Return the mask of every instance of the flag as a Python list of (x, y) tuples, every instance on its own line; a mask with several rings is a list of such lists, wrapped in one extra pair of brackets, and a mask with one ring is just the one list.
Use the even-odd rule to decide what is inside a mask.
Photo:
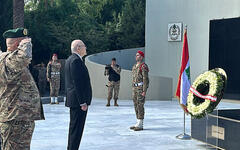
[(188, 46), (187, 35), (187, 31), (185, 28), (183, 43), (182, 57), (180, 73), (179, 75), (177, 88), (176, 92), (176, 96), (178, 97), (180, 104), (184, 109), (187, 113), (186, 105), (187, 103), (187, 99), (189, 91), (191, 85), (190, 76), (190, 70), (189, 57)]

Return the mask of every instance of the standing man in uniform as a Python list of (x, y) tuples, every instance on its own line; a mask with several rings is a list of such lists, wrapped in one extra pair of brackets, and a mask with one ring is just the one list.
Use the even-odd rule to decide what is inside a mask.
[(58, 96), (60, 87), (60, 73), (61, 65), (58, 61), (57, 54), (53, 54), (52, 59), (48, 64), (47, 67), (47, 80), (50, 84), (50, 91), (51, 103), (49, 104), (59, 104), (58, 100)]
[(44, 96), (45, 91), (46, 87), (46, 68), (43, 62), (42, 63), (35, 66), (34, 67), (38, 72), (38, 86), (40, 94), (40, 96)]
[(43, 62), (40, 64), (40, 66), (38, 70), (38, 83), (41, 96), (44, 96), (45, 91), (46, 87), (46, 81), (47, 83), (46, 78), (46, 71), (47, 73), (45, 65)]
[(91, 103), (92, 97), (92, 91), (90, 79), (87, 67), (85, 65), (82, 58), (83, 56), (87, 55), (86, 48), (85, 44), (80, 40), (74, 40), (71, 44), (71, 49), (72, 55), (67, 58), (65, 65), (65, 74), (66, 96), (66, 104), (65, 102), (66, 107), (70, 107), (70, 123), (69, 128), (68, 143), (67, 150), (78, 150), (81, 140), (83, 132), (88, 108)]
[(27, 37), (27, 30), (22, 28), (16, 28), (18, 29), (9, 30), (4, 32), (3, 36), (6, 40), (7, 52), (2, 53), (0, 56), (0, 129), (2, 141), (1, 146), (2, 150), (30, 150), (30, 146), (31, 140), (35, 125), (34, 121), (44, 119), (43, 111), (39, 93), (37, 87), (31, 74), (28, 67), (32, 59), (32, 48), (31, 39)]
[(142, 51), (138, 51), (136, 54), (136, 61), (137, 63), (133, 66), (132, 70), (133, 78), (132, 82), (133, 86), (133, 99), (134, 105), (137, 121), (136, 125), (129, 128), (135, 131), (138, 131), (143, 130), (144, 111), (145, 98), (148, 86), (149, 86), (149, 81), (148, 74), (149, 70), (147, 65), (143, 62), (144, 54)]
[(105, 68), (105, 70), (104, 75), (107, 76), (105, 75), (109, 76), (108, 79), (109, 81), (107, 86), (108, 88), (108, 93), (107, 102), (106, 106), (108, 107), (110, 106), (110, 102), (112, 98), (113, 92), (114, 89), (114, 106), (120, 106), (117, 103), (119, 93), (120, 83), (120, 74), (121, 70), (120, 66), (116, 63), (116, 58), (112, 58), (112, 60), (111, 65), (107, 65)]

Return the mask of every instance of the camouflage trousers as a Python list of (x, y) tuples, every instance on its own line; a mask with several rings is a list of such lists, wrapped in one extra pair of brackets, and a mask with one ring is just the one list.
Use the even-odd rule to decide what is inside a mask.
[(111, 100), (112, 98), (113, 92), (114, 90), (114, 100), (117, 100), (118, 98), (120, 86), (120, 81), (115, 82), (113, 81), (109, 81), (108, 86), (108, 98), (106, 99)]
[(2, 123), (0, 123), (0, 129), (2, 141), (1, 142), (1, 150), (30, 150), (30, 147), (32, 136), (34, 129), (35, 125), (34, 121), (19, 121), (13, 120), (8, 122)]
[(145, 101), (145, 97), (142, 96), (143, 88), (141, 87), (133, 87), (133, 92), (132, 94), (135, 111), (137, 120), (138, 119), (144, 119), (144, 113), (145, 115), (144, 107)]
[(51, 78), (50, 83), (50, 96), (53, 97), (58, 97), (60, 86), (60, 77), (58, 78)]

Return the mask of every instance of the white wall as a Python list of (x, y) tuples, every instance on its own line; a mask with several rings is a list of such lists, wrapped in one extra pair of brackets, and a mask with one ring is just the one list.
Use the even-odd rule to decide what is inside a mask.
[[(104, 74), (105, 64), (110, 61), (112, 57), (116, 57), (119, 64), (125, 64), (125, 68), (132, 68), (132, 67), (135, 62), (135, 55), (138, 49), (128, 49), (130, 50), (114, 51), (96, 54), (89, 56), (85, 59), (85, 62), (88, 68), (91, 80), (91, 82), (93, 90), (93, 96), (99, 98), (107, 98), (107, 87), (105, 86), (108, 82), (107, 78)], [(146, 99), (151, 100), (171, 100), (172, 96), (172, 79), (167, 77), (162, 77), (153, 75), (149, 74), (150, 81), (149, 90), (148, 88)], [(120, 88), (119, 99), (132, 99), (132, 73), (130, 69), (122, 69), (121, 74)]]
[(145, 52), (145, 49), (143, 48), (134, 48), (130, 49), (118, 50), (113, 51), (105, 52), (94, 54), (88, 57), (89, 61), (91, 61), (100, 64), (104, 65), (112, 63), (111, 62), (113, 57), (117, 58), (116, 59), (117, 64), (119, 64), (120, 65), (122, 69), (131, 70), (133, 65), (136, 63), (135, 58), (135, 56), (138, 50)]
[(163, 76), (173, 78), (173, 96), (175, 91), (180, 67), (182, 47), (182, 42), (168, 42), (168, 24), (170, 23), (181, 22), (188, 27), (188, 37), (190, 64), (191, 77), (192, 81), (201, 73), (206, 70), (208, 70), (209, 54), (209, 30), (210, 20), (218, 19), (240, 17), (240, 0), (146, 0), (146, 44), (145, 48), (146, 58), (146, 62), (149, 66), (152, 73), (159, 76)]

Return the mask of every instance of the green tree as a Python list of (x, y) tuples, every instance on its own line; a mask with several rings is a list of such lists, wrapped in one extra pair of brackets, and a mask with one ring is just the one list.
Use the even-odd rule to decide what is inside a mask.
[(13, 13), (12, 9), (13, 7), (13, 3), (12, 3), (13, 1), (4, 0), (0, 0), (0, 18), (1, 22), (0, 27), (0, 46), (3, 51), (5, 51), (6, 50), (5, 39), (3, 39), (2, 35), (4, 31), (6, 31), (8, 29), (12, 28), (13, 24)]
[(103, 24), (106, 24), (108, 22), (115, 22), (116, 24), (115, 20), (116, 22), (116, 18), (122, 11), (122, 7), (124, 6), (124, 2), (127, 0), (108, 0), (105, 4), (100, 11), (101, 17), (100, 16), (101, 22), (99, 23)]
[(119, 47), (125, 48), (144, 47), (145, 45), (145, 0), (128, 0), (130, 1), (125, 1), (125, 5), (119, 18), (119, 21), (117, 26), (119, 31), (119, 35), (118, 42)]
[[(99, 52), (120, 49), (137, 47), (141, 47), (145, 45), (145, 0), (67, 0), (55, 0), (45, 10), (45, 1), (41, 0), (28, 0), (25, 7), (25, 26), (29, 29), (32, 39), (34, 48), (33, 51), (34, 62), (48, 61), (52, 53), (58, 53), (60, 58), (66, 58), (70, 53), (70, 45), (72, 40), (77, 39), (81, 39), (86, 43), (88, 50), (88, 54), (91, 54)], [(52, 2), (48, 0), (48, 4)]]
[(77, 39), (82, 39), (87, 45), (89, 54), (100, 52), (100, 51), (109, 47), (107, 33), (105, 35), (104, 26), (100, 24), (95, 20), (94, 15), (90, 15), (86, 13), (81, 13), (80, 9), (74, 1), (62, 0), (53, 7), (51, 7), (47, 10), (42, 7), (40, 2), (37, 9), (35, 10), (30, 9), (26, 10), (26, 16), (25, 18), (26, 26), (29, 30), (32, 38), (34, 49), (33, 54), (34, 60), (33, 58), (34, 63), (38, 63), (42, 61), (48, 61), (52, 53), (58, 53), (60, 58), (65, 58), (69, 55), (70, 51), (70, 45), (72, 40)]

